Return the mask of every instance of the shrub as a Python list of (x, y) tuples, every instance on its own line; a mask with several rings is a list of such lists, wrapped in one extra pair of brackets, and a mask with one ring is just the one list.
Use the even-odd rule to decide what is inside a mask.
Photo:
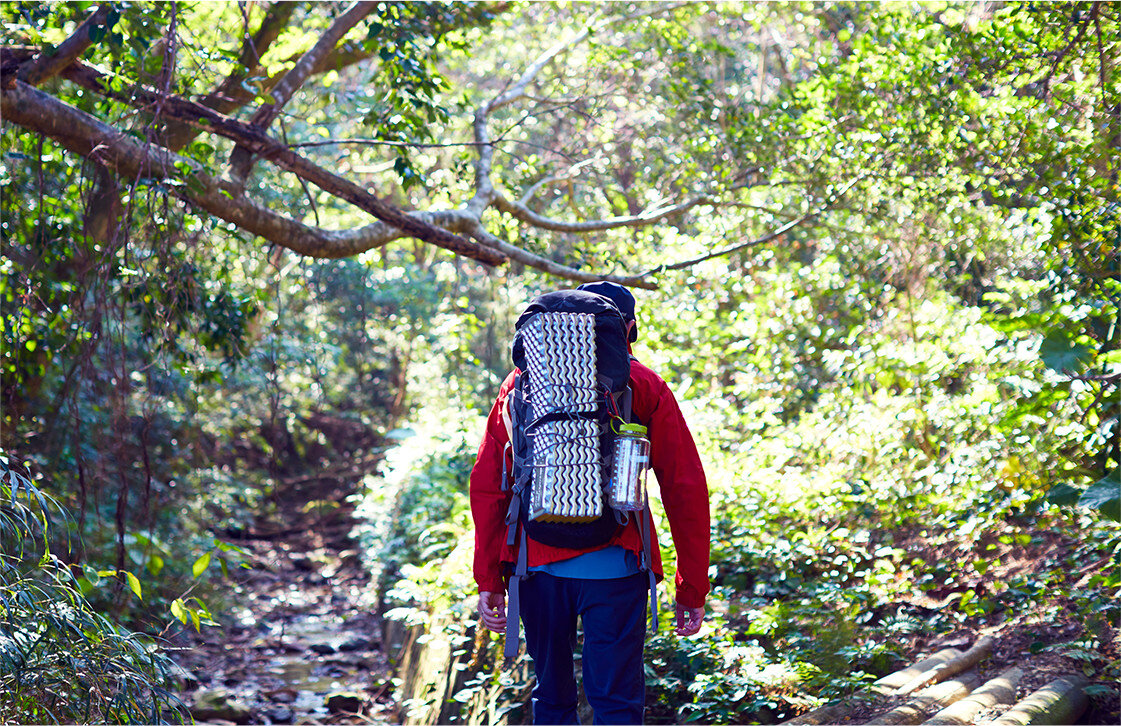
[[(165, 689), (171, 664), (153, 639), (126, 630), (95, 611), (83, 594), (70, 567), (51, 550), (53, 527), (51, 510), (58, 507), (0, 453), (0, 700), (0, 723), (157, 723), (184, 720), (177, 699)], [(136, 592), (140, 586), (133, 575), (113, 572), (87, 573), (97, 584), (122, 581)]]

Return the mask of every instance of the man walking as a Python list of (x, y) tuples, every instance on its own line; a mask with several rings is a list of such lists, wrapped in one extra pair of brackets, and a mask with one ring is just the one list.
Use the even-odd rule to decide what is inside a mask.
[[(582, 654), (584, 687), (596, 723), (642, 723), (645, 695), (643, 657), (648, 575), (640, 570), (644, 547), (638, 517), (633, 517), (604, 545), (587, 549), (569, 549), (527, 540), (528, 575), (520, 585), (520, 612), (528, 650), (534, 664), (533, 716), (536, 724), (578, 723), (574, 657), (578, 617), (582, 620), (584, 637)], [(674, 396), (663, 379), (632, 357), (630, 368), (633, 418), (647, 427), (650, 444), (650, 464), (657, 477), (677, 556), (675, 632), (684, 636), (695, 634), (701, 627), (708, 590), (709, 518), (707, 485), (697, 450)], [(502, 476), (513, 469), (507, 447), (510, 437), (505, 421), (506, 401), (514, 386), (514, 371), (502, 385), (490, 415), (470, 481), (471, 508), (476, 530), (474, 574), (480, 593), (478, 608), (484, 626), (497, 633), (507, 628), (506, 593), (509, 564), (517, 561), (516, 547), (507, 546), (505, 519), (512, 495)], [(584, 284), (578, 289), (610, 299), (626, 321), (628, 345), (637, 339), (634, 298), (626, 288), (607, 282)], [(650, 543), (651, 567), (659, 580), (663, 576), (657, 540)], [(652, 521), (647, 512), (647, 531), (655, 538)]]

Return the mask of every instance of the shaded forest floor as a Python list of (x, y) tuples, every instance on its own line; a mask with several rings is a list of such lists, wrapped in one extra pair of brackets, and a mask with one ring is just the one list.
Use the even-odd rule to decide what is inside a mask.
[(177, 660), (189, 674), (186, 692), (182, 694), (197, 721), (261, 724), (314, 723), (387, 723), (395, 716), (388, 660), (382, 649), (381, 621), (377, 612), (375, 588), (350, 535), (354, 527), (353, 506), (347, 501), (354, 488), (341, 478), (323, 478), (280, 489), (274, 496), (275, 510), (269, 518), (258, 518), (253, 528), (230, 541), (247, 551), (249, 568), (231, 569), (221, 627), (188, 633)]
[[(1121, 709), (1116, 682), (1100, 673), (1094, 666), (1121, 662), (1121, 643), (1117, 640), (1119, 623), (1103, 618), (1084, 618), (1070, 593), (1084, 589), (1108, 566), (1108, 557), (1088, 562), (1077, 568), (1063, 568), (1075, 559), (1076, 543), (1054, 531), (1034, 530), (1025, 542), (1003, 542), (995, 535), (987, 535), (974, 542), (952, 542), (932, 546), (921, 533), (896, 532), (896, 545), (912, 556), (930, 562), (970, 561), (983, 549), (992, 565), (972, 577), (956, 577), (940, 586), (924, 590), (916, 586), (909, 596), (868, 613), (867, 625), (875, 625), (895, 612), (929, 624), (900, 643), (905, 665), (946, 648), (965, 650), (985, 636), (994, 638), (993, 652), (976, 667), (983, 682), (1011, 667), (1023, 669), (1018, 691), (1023, 698), (1057, 678), (1073, 675), (1085, 676), (1089, 684), (1099, 686), (1092, 692), (1087, 710), (1074, 722), (1080, 725), (1121, 724)], [(1050, 596), (1028, 601), (1017, 607), (1009, 607), (1002, 602), (1011, 584), (1058, 577)], [(861, 725), (911, 696), (894, 699), (882, 699), (862, 705), (837, 723)], [(981, 601), (992, 598), (987, 607), (950, 627), (944, 614), (953, 611), (968, 591)], [(1007, 707), (979, 712), (975, 723), (983, 723), (1002, 714)]]

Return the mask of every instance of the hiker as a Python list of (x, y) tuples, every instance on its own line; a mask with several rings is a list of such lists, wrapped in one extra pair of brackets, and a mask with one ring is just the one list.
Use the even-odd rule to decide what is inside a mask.
[[(525, 535), (529, 527), (511, 504), (512, 460), (509, 398), (516, 403), (515, 369), (503, 383), (487, 421), (486, 431), (470, 479), (470, 501), (475, 528), (474, 576), (480, 591), (478, 610), (485, 628), (507, 635), (507, 656), (517, 651), (519, 612), (536, 677), (532, 703), (535, 724), (578, 724), (574, 656), (578, 615), (583, 623), (583, 685), (596, 723), (642, 723), (645, 697), (643, 654), (648, 593), (654, 607), (653, 583), (663, 577), (660, 555), (648, 505), (619, 524), (617, 518), (609, 520), (608, 541), (595, 546), (568, 547), (576, 538), (545, 544)], [(677, 554), (675, 632), (684, 637), (698, 632), (705, 616), (704, 602), (709, 589), (709, 516), (707, 484), (696, 447), (672, 392), (659, 376), (631, 356), (630, 346), (637, 338), (634, 297), (626, 288), (610, 282), (597, 282), (540, 297), (538, 301), (559, 300), (563, 305), (596, 303), (621, 320), (620, 346), (624, 365), (629, 360), (630, 420), (645, 426), (649, 443), (649, 465), (656, 475)], [(508, 620), (506, 591), (509, 585), (511, 612)], [(517, 361), (521, 343), (515, 337), (514, 354)], [(524, 577), (517, 576), (519, 551)], [(535, 300), (522, 318), (540, 304)]]

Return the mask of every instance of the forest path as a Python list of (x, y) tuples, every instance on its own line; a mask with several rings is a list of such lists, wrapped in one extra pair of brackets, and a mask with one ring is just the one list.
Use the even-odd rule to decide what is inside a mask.
[(375, 607), (374, 586), (351, 537), (354, 525), (353, 506), (347, 499), (355, 488), (344, 479), (304, 479), (279, 488), (272, 500), (276, 510), (232, 542), (247, 551), (250, 569), (231, 568), (229, 596), (213, 604), (228, 625), (191, 634), (177, 660), (194, 677), (196, 687), (183, 695), (197, 721), (262, 724), (313, 723), (387, 723), (394, 715), (389, 663), (382, 649), (381, 622)]

